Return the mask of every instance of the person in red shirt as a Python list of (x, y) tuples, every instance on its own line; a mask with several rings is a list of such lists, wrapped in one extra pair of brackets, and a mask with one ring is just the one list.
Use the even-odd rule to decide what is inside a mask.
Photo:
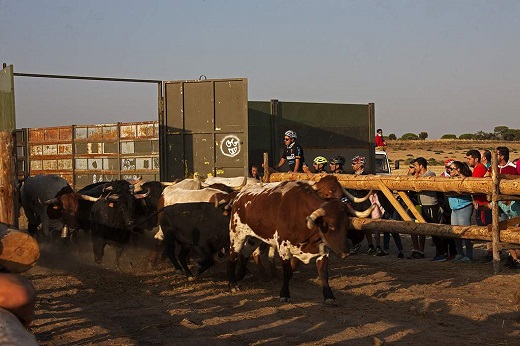
[(498, 173), (502, 174), (517, 175), (519, 174), (517, 170), (517, 169), (513, 163), (509, 161), (509, 150), (506, 146), (501, 146), (496, 148), (497, 155), (498, 169)]
[[(500, 174), (517, 175), (519, 174), (516, 167), (513, 163), (509, 161), (509, 149), (504, 146), (496, 147), (497, 155), (498, 170)], [(516, 269), (520, 269), (520, 263), (518, 258), (518, 254), (520, 254), (520, 248), (515, 249), (510, 249), (509, 251), (511, 263), (511, 266)], [(518, 203), (518, 201), (503, 201), (502, 204), (507, 208), (511, 209), (513, 203)], [(502, 203), (499, 201), (499, 205)]]
[(375, 138), (375, 142), (376, 150), (385, 150), (386, 148), (386, 141), (385, 141), (382, 133), (382, 129), (377, 129), (377, 132)]

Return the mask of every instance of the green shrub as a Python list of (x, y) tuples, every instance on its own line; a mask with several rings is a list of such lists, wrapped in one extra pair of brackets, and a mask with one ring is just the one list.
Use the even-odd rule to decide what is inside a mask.
[(454, 134), (445, 134), (440, 138), (443, 139), (457, 139), (457, 136)]

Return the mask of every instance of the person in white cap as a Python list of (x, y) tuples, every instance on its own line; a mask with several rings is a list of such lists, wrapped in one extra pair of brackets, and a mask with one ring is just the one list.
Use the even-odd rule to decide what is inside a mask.
[(291, 130), (287, 130), (284, 135), (284, 145), (285, 145), (283, 154), (278, 164), (277, 169), (281, 168), (287, 161), (291, 172), (303, 172), (304, 161), (305, 163), (303, 149), (300, 145), (296, 143), (297, 133)]

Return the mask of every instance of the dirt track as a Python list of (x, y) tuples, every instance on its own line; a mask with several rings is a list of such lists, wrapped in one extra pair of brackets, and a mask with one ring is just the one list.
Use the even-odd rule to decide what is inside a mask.
[[(280, 281), (259, 282), (254, 275), (244, 281), (238, 294), (228, 293), (224, 263), (215, 267), (198, 282), (189, 282), (165, 262), (158, 270), (149, 270), (146, 264), (147, 249), (128, 248), (123, 258), (123, 272), (111, 269), (114, 250), (109, 248), (104, 262), (108, 267), (94, 265), (91, 250), (87, 245), (79, 255), (53, 246), (44, 246), (37, 266), (26, 273), (38, 290), (37, 318), (31, 327), (41, 345), (168, 345), (177, 344), (200, 345), (208, 342), (213, 345), (342, 344), (370, 345), (382, 341), (389, 345), (416, 344), (430, 345), (451, 344), (518, 345), (520, 338), (520, 272), (507, 269), (494, 277), (491, 264), (434, 263), (427, 260), (398, 260), (391, 242), (391, 255), (386, 257), (376, 257), (359, 254), (340, 261), (333, 256), (330, 267), (331, 284), (339, 304), (336, 308), (323, 305), (315, 265), (302, 265), (291, 281), (292, 304), (278, 302)], [(406, 249), (410, 248), (407, 236), (402, 236)], [(427, 255), (433, 256), (433, 246), (428, 246)], [(476, 249), (476, 256), (482, 256), (484, 250)]]

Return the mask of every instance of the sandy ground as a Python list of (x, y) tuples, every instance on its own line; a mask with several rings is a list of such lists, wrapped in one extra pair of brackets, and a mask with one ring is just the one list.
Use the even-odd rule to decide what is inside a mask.
[[(57, 244), (43, 244), (41, 257), (36, 266), (24, 274), (33, 282), (38, 292), (36, 319), (32, 325), (32, 331), (41, 345), (271, 345), (287, 344), (292, 345), (409, 345), (520, 345), (520, 272), (503, 267), (499, 275), (494, 275), (492, 265), (480, 263), (429, 262), (435, 251), (428, 237), (426, 253), (427, 258), (417, 260), (399, 259), (392, 240), (389, 256), (379, 257), (357, 254), (344, 260), (331, 256), (330, 281), (339, 306), (324, 306), (314, 264), (301, 265), (291, 281), (292, 303), (280, 303), (278, 299), (281, 280), (276, 278), (268, 282), (259, 280), (254, 266), (250, 265), (251, 275), (241, 283), (241, 291), (232, 294), (228, 291), (224, 263), (217, 265), (196, 282), (189, 282), (165, 261), (156, 269), (150, 269), (147, 262), (151, 245), (152, 232), (139, 241), (140, 247), (127, 247), (122, 260), (122, 271), (114, 268), (114, 249), (107, 248), (103, 266), (94, 264), (90, 241), (84, 238), (80, 249), (66, 248)], [(453, 157), (463, 160), (466, 149), (476, 147), (471, 143), (462, 144), (443, 143), (428, 147), (418, 144), (407, 143), (406, 148), (399, 143), (389, 144), (389, 156), (394, 160), (420, 156), (437, 158)], [(402, 235), (406, 256), (411, 252), (409, 236)], [(475, 251), (477, 260), (484, 256), (481, 243)], [(491, 148), (499, 145), (495, 143), (477, 145)]]
[[(375, 344), (398, 345), (412, 344), (433, 345), (459, 344), (466, 345), (520, 345), (520, 272), (504, 268), (499, 275), (493, 275), (492, 265), (477, 263), (430, 262), (428, 258), (415, 260), (397, 259), (397, 252), (392, 241), (389, 256), (379, 258), (358, 253), (344, 260), (332, 256), (330, 266), (330, 281), (339, 306), (323, 305), (315, 264), (301, 265), (291, 281), (292, 303), (279, 303), (278, 296), (281, 280), (276, 278), (268, 282), (258, 280), (255, 267), (250, 263), (251, 275), (242, 282), (240, 292), (232, 294), (228, 291), (224, 263), (217, 265), (195, 282), (189, 282), (165, 261), (152, 271), (147, 264), (151, 233), (139, 242), (143, 248), (129, 247), (124, 254), (121, 272), (114, 268), (114, 249), (108, 248), (103, 265), (95, 265), (89, 242), (85, 240), (81, 250), (64, 248), (55, 244), (42, 246), (42, 255), (37, 265), (25, 274), (34, 284), (38, 291), (38, 299), (32, 331), (41, 345), (200, 345), (206, 343), (214, 345), (275, 345), (279, 344), (310, 345), (344, 344), (369, 345)], [(409, 236), (403, 235), (406, 255), (410, 252)], [(427, 240), (427, 257), (432, 257), (434, 248)], [(475, 255), (482, 258), (484, 251), (480, 246)]]

